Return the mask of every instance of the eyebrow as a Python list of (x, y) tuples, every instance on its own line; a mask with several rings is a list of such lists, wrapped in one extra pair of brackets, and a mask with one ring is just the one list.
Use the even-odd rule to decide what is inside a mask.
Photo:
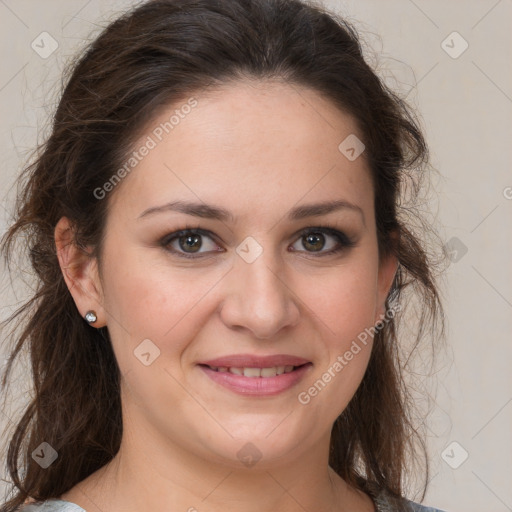
[[(217, 220), (225, 222), (230, 221), (234, 221), (234, 216), (230, 211), (223, 208), (205, 203), (188, 202), (184, 201), (174, 201), (161, 206), (152, 207), (145, 210), (139, 215), (139, 219), (152, 215), (172, 211), (178, 212), (198, 217)], [(294, 208), (289, 211), (286, 217), (290, 221), (303, 219), (310, 217), (326, 215), (339, 210), (346, 209), (358, 212), (361, 216), (364, 224), (365, 220), (364, 212), (360, 207), (345, 200), (336, 200), (303, 205)]]

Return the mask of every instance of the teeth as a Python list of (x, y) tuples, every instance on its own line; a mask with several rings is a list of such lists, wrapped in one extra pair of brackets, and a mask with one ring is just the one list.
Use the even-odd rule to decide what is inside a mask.
[(252, 378), (257, 377), (274, 377), (274, 376), (292, 372), (295, 367), (292, 365), (288, 365), (284, 366), (280, 366), (267, 368), (252, 368), (230, 367), (209, 367), (212, 369), (219, 372), (229, 372), (237, 375), (241, 375)]
[(261, 372), (262, 370), (258, 368), (243, 368), (243, 375), (246, 377), (261, 377)]
[(261, 377), (273, 377), (277, 375), (277, 368), (275, 367), (271, 367), (273, 368), (263, 368), (260, 373)]

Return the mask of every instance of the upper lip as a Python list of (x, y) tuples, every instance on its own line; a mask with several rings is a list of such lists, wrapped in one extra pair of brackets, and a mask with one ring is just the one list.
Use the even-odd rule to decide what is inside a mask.
[(297, 356), (282, 354), (275, 355), (259, 356), (248, 354), (237, 354), (233, 355), (225, 356), (209, 360), (198, 363), (214, 367), (227, 367), (250, 368), (269, 368), (289, 365), (298, 366), (311, 362), (303, 358)]

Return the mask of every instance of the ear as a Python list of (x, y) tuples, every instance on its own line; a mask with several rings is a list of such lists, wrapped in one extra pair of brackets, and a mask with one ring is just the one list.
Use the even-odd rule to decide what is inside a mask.
[(398, 259), (391, 251), (389, 254), (382, 256), (379, 261), (377, 301), (377, 316), (375, 320), (375, 324), (379, 322), (384, 316), (386, 312), (386, 300), (394, 280), (398, 267)]
[(98, 320), (90, 325), (97, 327), (102, 327), (106, 325), (106, 317), (103, 305), (103, 293), (99, 276), (97, 258), (91, 255), (92, 251), (84, 250), (76, 245), (73, 228), (68, 218), (62, 217), (57, 224), (54, 233), (58, 259), (65, 281), (80, 314), (83, 318), (89, 310), (95, 311)]

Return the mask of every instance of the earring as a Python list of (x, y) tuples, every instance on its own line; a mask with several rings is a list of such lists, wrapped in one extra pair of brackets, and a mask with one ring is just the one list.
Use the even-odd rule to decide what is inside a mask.
[(85, 320), (90, 324), (91, 324), (97, 321), (97, 316), (95, 311), (91, 310), (85, 314)]

